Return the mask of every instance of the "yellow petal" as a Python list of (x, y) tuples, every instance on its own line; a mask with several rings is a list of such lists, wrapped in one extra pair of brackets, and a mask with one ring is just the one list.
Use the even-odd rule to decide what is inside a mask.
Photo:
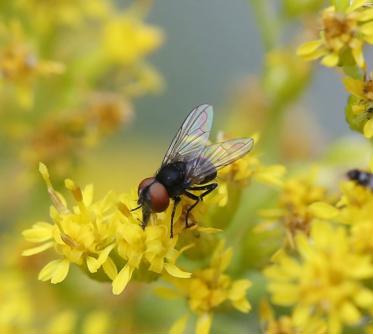
[(361, 25), (359, 29), (361, 33), (365, 34), (363, 35), (372, 36), (373, 34), (373, 22), (371, 22)]
[(69, 269), (69, 261), (65, 259), (61, 259), (63, 260), (55, 260), (48, 263), (40, 272), (38, 276), (38, 280), (44, 281), (51, 280), (51, 283), (55, 284), (60, 282), (64, 280), (66, 277), (68, 273)]
[(242, 280), (237, 280), (233, 282), (232, 286), (229, 292), (229, 299), (233, 300), (237, 300), (240, 299), (246, 295), (246, 291), (252, 284), (249, 280), (245, 279), (240, 279)]
[(359, 12), (358, 20), (361, 22), (365, 21), (369, 21), (373, 20), (373, 8), (368, 8), (366, 9), (360, 13)]
[(364, 98), (364, 82), (360, 80), (356, 80), (349, 77), (345, 77), (343, 80), (344, 85), (347, 91), (353, 95), (363, 98)]
[(373, 293), (371, 290), (365, 289), (363, 289), (354, 295), (354, 299), (357, 305), (364, 308), (371, 308), (371, 307), (373, 304)]
[(90, 184), (86, 186), (83, 191), (83, 201), (84, 205), (88, 207), (89, 206), (91, 205), (93, 199), (94, 189), (92, 184)]
[(323, 202), (316, 202), (312, 204), (311, 204), (308, 209), (311, 214), (312, 215), (317, 218), (324, 219), (332, 219), (336, 217), (339, 213), (338, 209), (327, 203)]
[(349, 302), (345, 302), (342, 306), (340, 312), (341, 312), (341, 316), (347, 324), (351, 325), (355, 324), (360, 320), (361, 316), (360, 312), (358, 310), (353, 304)]
[(339, 57), (338, 54), (334, 53), (332, 53), (325, 56), (324, 57), (321, 62), (324, 65), (328, 67), (333, 67), (337, 65), (339, 61)]
[(209, 334), (210, 332), (211, 325), (212, 321), (212, 315), (206, 313), (198, 317), (196, 327), (196, 334)]
[(52, 238), (52, 235), (53, 225), (48, 223), (43, 222), (39, 222), (31, 226), (33, 227), (22, 232), (23, 237), (28, 241), (33, 242), (42, 242), (46, 241), (51, 238)]
[(363, 133), (366, 138), (372, 138), (373, 136), (373, 119), (368, 120), (365, 124), (363, 129)]
[(359, 41), (360, 42), (355, 42), (353, 46), (351, 46), (352, 48), (352, 54), (354, 58), (357, 65), (361, 68), (363, 68), (365, 65), (365, 61), (363, 52), (362, 48), (363, 46), (361, 42)]
[(102, 266), (104, 271), (108, 277), (112, 280), (116, 277), (118, 273), (116, 265), (113, 260), (109, 257), (105, 261)]
[(29, 256), (40, 253), (54, 246), (54, 242), (49, 242), (44, 244), (43, 244), (39, 246), (28, 249), (23, 251), (22, 254), (24, 256)]
[(169, 331), (169, 334), (181, 334), (185, 333), (187, 323), (188, 319), (188, 315), (185, 315), (183, 316), (177, 320), (176, 320), (172, 326)]
[(89, 256), (88, 256), (86, 260), (86, 262), (89, 272), (94, 273), (98, 271), (99, 265), (97, 259), (93, 257)]
[(247, 313), (251, 310), (251, 306), (247, 299), (245, 298), (241, 298), (241, 299), (232, 301), (232, 305), (238, 310), (243, 313)]
[(99, 267), (105, 262), (109, 255), (112, 250), (114, 249), (115, 245), (116, 244), (113, 244), (108, 246), (100, 252), (98, 259), (97, 259)]
[(369, 1), (365, 0), (352, 0), (350, 5), (345, 12), (350, 13), (365, 5)]
[(66, 277), (69, 271), (70, 262), (66, 259), (62, 259), (64, 260), (60, 260), (55, 269), (52, 276), (51, 281), (52, 284), (56, 284), (62, 282)]
[(321, 41), (320, 40), (316, 40), (314, 41), (310, 41), (303, 44), (296, 50), (296, 53), (297, 55), (302, 57), (307, 56), (311, 54), (317, 50), (320, 46), (321, 45)]
[(180, 278), (189, 278), (191, 277), (191, 273), (183, 271), (176, 266), (176, 265), (169, 263), (164, 263), (164, 269), (172, 276)]
[(112, 290), (113, 294), (117, 295), (121, 293), (126, 287), (130, 280), (133, 272), (133, 268), (128, 265), (125, 265), (115, 278), (112, 283)]
[(53, 273), (57, 265), (60, 260), (54, 260), (50, 262), (42, 268), (38, 276), (38, 279), (42, 281), (46, 281), (51, 279)]

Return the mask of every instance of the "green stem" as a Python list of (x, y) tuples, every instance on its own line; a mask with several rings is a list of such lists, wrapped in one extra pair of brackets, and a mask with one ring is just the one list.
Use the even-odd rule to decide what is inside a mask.
[(278, 31), (275, 16), (274, 18), (273, 8), (269, 5), (268, 0), (249, 0), (254, 11), (255, 17), (262, 36), (263, 43), (266, 50), (268, 51), (272, 49), (276, 46), (278, 37)]

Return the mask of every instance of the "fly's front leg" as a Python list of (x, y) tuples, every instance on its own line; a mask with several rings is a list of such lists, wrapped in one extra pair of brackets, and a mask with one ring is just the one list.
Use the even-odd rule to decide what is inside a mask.
[(174, 203), (171, 216), (170, 233), (170, 238), (173, 238), (173, 231), (174, 221), (174, 217), (177, 205), (180, 203), (181, 199), (180, 197), (176, 197), (174, 200)]
[(188, 223), (190, 212), (195, 208), (198, 203), (202, 201), (204, 197), (214, 190), (219, 185), (216, 183), (206, 185), (202, 186), (197, 186), (188, 188), (188, 190), (196, 191), (205, 190), (207, 190), (198, 196), (191, 193), (187, 191), (184, 191), (184, 194), (190, 198), (196, 201), (196, 202), (191, 205), (187, 210), (186, 215), (186, 220), (185, 222), (186, 228), (190, 227), (189, 223)]

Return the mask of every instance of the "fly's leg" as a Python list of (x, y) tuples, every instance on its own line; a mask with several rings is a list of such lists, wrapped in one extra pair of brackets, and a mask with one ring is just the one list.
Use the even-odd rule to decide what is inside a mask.
[(130, 212), (133, 212), (143, 207), (141, 206), (143, 205), (140, 205), (130, 210)]
[(142, 209), (142, 219), (141, 226), (144, 230), (147, 225), (150, 218), (151, 212), (150, 210), (143, 206)]
[(187, 191), (184, 191), (184, 194), (195, 201), (187, 210), (186, 215), (185, 227), (188, 228), (190, 227), (189, 223), (188, 223), (190, 212), (196, 207), (198, 203), (202, 201), (204, 197), (214, 190), (219, 185), (216, 183), (206, 185), (202, 186), (191, 187), (187, 189), (190, 190), (197, 190), (195, 191), (201, 190), (205, 190), (203, 193), (198, 196), (191, 193)]
[(170, 238), (173, 238), (173, 231), (174, 221), (174, 217), (177, 205), (180, 203), (181, 199), (180, 197), (176, 197), (174, 200), (174, 203), (171, 216), (170, 233)]

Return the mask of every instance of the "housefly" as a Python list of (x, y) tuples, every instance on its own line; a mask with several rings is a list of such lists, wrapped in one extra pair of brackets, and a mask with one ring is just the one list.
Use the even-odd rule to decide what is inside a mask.
[(173, 237), (173, 227), (175, 211), (183, 195), (195, 201), (186, 211), (185, 226), (190, 227), (188, 220), (190, 213), (206, 195), (216, 189), (217, 185), (214, 181), (220, 168), (228, 165), (241, 158), (251, 150), (254, 142), (252, 138), (243, 138), (233, 139), (214, 144), (209, 144), (208, 140), (213, 118), (213, 109), (210, 105), (204, 104), (193, 109), (182, 124), (171, 143), (165, 155), (161, 165), (155, 176), (144, 179), (138, 186), (138, 207), (132, 210), (142, 208), (142, 227), (145, 228), (152, 213), (165, 211), (168, 207), (172, 198), (173, 206), (171, 217), (170, 236)]
[(373, 173), (368, 172), (357, 169), (353, 169), (347, 172), (347, 177), (351, 180), (360, 185), (373, 191)]

